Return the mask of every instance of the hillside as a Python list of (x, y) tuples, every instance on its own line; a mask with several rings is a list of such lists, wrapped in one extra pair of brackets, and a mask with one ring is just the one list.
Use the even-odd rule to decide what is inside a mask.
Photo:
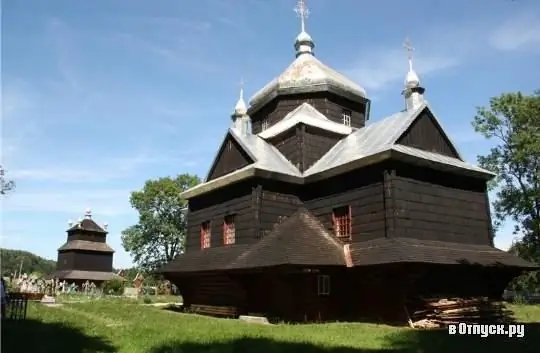
[(22, 273), (35, 273), (46, 274), (52, 272), (56, 266), (56, 261), (46, 259), (27, 251), (0, 248), (1, 256), (1, 267), (3, 275), (8, 275), (16, 272), (18, 273), (22, 260)]

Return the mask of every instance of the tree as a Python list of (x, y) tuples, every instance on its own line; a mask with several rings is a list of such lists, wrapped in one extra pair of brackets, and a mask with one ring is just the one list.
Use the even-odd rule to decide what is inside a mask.
[(172, 260), (180, 253), (184, 252), (186, 231), (186, 221), (184, 212), (187, 202), (178, 195), (184, 191), (200, 183), (200, 179), (196, 175), (182, 174), (175, 178), (167, 177), (154, 180), (148, 180), (145, 184), (142, 191), (131, 192), (130, 202), (133, 208), (139, 212), (139, 220), (137, 224), (129, 227), (123, 231), (121, 236), (122, 244), (126, 251), (132, 255), (135, 263), (143, 270), (150, 271)]
[(4, 195), (11, 191), (15, 188), (15, 182), (11, 180), (7, 180), (5, 176), (5, 170), (1, 164), (0, 167), (0, 195)]
[[(489, 108), (479, 107), (473, 122), (474, 129), (487, 138), (494, 140), (495, 144), (487, 155), (478, 157), (478, 161), (481, 166), (496, 173), (497, 177), (490, 186), (492, 189), (497, 188), (496, 199), (493, 203), (495, 227), (499, 225), (506, 220), (512, 220), (516, 224), (514, 233), (523, 235), (512, 247), (510, 251), (528, 260), (540, 263), (540, 90), (530, 95), (519, 93), (505, 93), (497, 97), (491, 98)], [(536, 274), (526, 275), (529, 280), (519, 279), (521, 288), (531, 288), (539, 284), (530, 283), (530, 280), (538, 281), (540, 277)]]

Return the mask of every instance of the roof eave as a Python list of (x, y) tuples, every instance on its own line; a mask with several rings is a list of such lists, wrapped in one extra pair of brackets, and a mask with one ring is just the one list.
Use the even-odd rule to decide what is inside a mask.
[(290, 175), (259, 168), (253, 165), (244, 168), (208, 182), (209, 183), (200, 184), (193, 188), (185, 191), (180, 194), (180, 198), (189, 199), (221, 188), (247, 179), (255, 176), (274, 180), (283, 181), (288, 183), (299, 184), (303, 184), (303, 178), (299, 176)]
[(444, 163), (429, 160), (410, 155), (396, 150), (391, 150), (391, 157), (395, 159), (420, 166), (427, 166), (441, 171), (450, 172), (482, 179), (488, 181), (494, 178), (496, 174), (489, 172), (485, 172), (476, 170), (468, 169)]
[(232, 184), (251, 177), (255, 174), (255, 166), (252, 164), (233, 172), (226, 175), (198, 185), (179, 194), (180, 198), (188, 199), (220, 188), (224, 186)]
[(254, 115), (264, 106), (278, 96), (282, 95), (286, 95), (321, 92), (328, 92), (336, 94), (354, 102), (361, 103), (365, 103), (370, 100), (366, 96), (356, 92), (352, 92), (344, 88), (328, 83), (323, 83), (319, 84), (296, 87), (290, 87), (278, 88), (278, 84), (275, 85), (267, 91), (253, 97), (250, 102), (250, 106), (248, 110), (248, 115)]
[(375, 164), (381, 162), (390, 158), (391, 154), (389, 150), (385, 150), (366, 157), (350, 161), (341, 165), (312, 174), (305, 177), (305, 183), (309, 183), (318, 181), (339, 175), (364, 167)]

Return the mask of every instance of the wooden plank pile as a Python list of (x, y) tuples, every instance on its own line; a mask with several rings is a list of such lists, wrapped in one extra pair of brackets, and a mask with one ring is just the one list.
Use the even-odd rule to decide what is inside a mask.
[(507, 321), (511, 315), (510, 311), (506, 310), (502, 302), (490, 300), (487, 298), (477, 298), (463, 299), (457, 298), (449, 299), (432, 298), (428, 299), (424, 299), (416, 305), (417, 309), (412, 313), (410, 323), (411, 327), (426, 328), (444, 327), (450, 324), (456, 324), (461, 322), (472, 323), (494, 323)]

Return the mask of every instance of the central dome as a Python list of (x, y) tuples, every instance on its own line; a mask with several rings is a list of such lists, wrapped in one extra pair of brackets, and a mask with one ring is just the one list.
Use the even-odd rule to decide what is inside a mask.
[(269, 83), (254, 95), (250, 101), (250, 105), (254, 107), (269, 101), (279, 94), (288, 94), (312, 92), (334, 90), (351, 95), (366, 98), (366, 90), (343, 75), (325, 65), (311, 53), (301, 53), (283, 73)]

